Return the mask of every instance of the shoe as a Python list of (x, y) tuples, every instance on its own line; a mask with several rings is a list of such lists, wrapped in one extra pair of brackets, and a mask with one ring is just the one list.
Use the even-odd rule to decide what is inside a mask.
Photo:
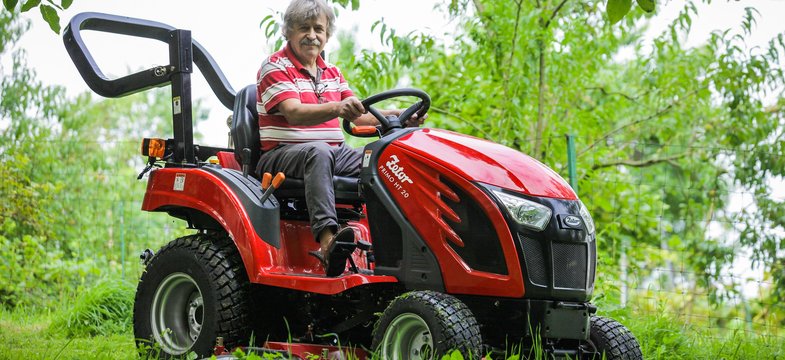
[(333, 236), (328, 246), (326, 255), (320, 250), (309, 251), (309, 255), (316, 257), (321, 263), (325, 271), (326, 276), (331, 277), (335, 277), (341, 275), (345, 269), (347, 260), (356, 247), (353, 228), (349, 227), (344, 227)]

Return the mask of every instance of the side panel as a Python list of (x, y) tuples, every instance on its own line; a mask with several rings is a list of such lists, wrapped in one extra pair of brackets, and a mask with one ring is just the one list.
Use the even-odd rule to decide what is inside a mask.
[(277, 253), (277, 249), (261, 239), (254, 230), (254, 226), (247, 215), (242, 203), (228, 185), (222, 181), (216, 176), (202, 169), (186, 168), (167, 168), (151, 171), (147, 189), (142, 205), (142, 210), (149, 211), (160, 211), (175, 207), (180, 207), (196, 209), (212, 217), (231, 235), (235, 242), (249, 275), (258, 273), (258, 269), (270, 268)]
[[(293, 223), (281, 223), (277, 217), (277, 202), (273, 196), (265, 202), (265, 207), (275, 207), (273, 224), (258, 230), (258, 223), (266, 223), (265, 219), (252, 219), (245, 205), (249, 200), (240, 198), (232, 187), (226, 183), (231, 181), (232, 175), (222, 176), (219, 168), (163, 168), (151, 172), (141, 210), (150, 211), (169, 211), (180, 208), (197, 210), (212, 217), (233, 238), (244, 263), (250, 282), (329, 295), (337, 294), (351, 288), (367, 284), (397, 282), (397, 278), (390, 276), (372, 276), (356, 274), (351, 274), (329, 279), (321, 274), (305, 275), (300, 272), (304, 267), (315, 265), (316, 259), (287, 255), (286, 250), (290, 245), (297, 250), (300, 246), (317, 246), (305, 225), (291, 227)], [(282, 229), (287, 244), (279, 244), (279, 239), (263, 239), (259, 234), (268, 233), (280, 236)], [(365, 223), (352, 223), (361, 236), (367, 236), (368, 231)], [(300, 264), (288, 262), (296, 259), (303, 260)], [(272, 216), (262, 210), (257, 215)]]
[[(421, 155), (400, 147), (395, 142), (383, 151), (376, 166), (380, 177), (395, 201), (437, 258), (443, 277), (445, 289), (452, 294), (471, 294), (510, 297), (522, 297), (524, 293), (523, 277), (514, 241), (504, 218), (492, 200), (486, 194), (463, 177)], [(497, 272), (482, 271), (472, 268), (467, 260), (458, 253), (472, 241), (474, 248), (501, 246), (501, 251), (497, 252), (500, 265)], [(481, 229), (469, 229), (461, 235), (457, 229), (473, 221), (465, 215), (457, 213), (449, 203), (473, 202), (487, 218), (488, 234), (471, 233), (472, 240), (465, 234)], [(449, 186), (460, 188), (460, 193), (468, 194), (468, 198), (461, 198)]]

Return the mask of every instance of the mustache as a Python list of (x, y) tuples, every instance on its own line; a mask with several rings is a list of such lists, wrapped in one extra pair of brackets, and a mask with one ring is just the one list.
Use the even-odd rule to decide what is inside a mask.
[(300, 41), (301, 46), (302, 45), (311, 46), (320, 46), (321, 44), (321, 42), (317, 39), (310, 40), (308, 39), (304, 39)]

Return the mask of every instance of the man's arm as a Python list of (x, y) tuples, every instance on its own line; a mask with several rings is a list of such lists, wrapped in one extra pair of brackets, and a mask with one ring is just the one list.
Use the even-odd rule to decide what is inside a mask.
[[(358, 126), (375, 126), (380, 124), (376, 117), (369, 113), (365, 113), (352, 122)], [(415, 112), (411, 117), (404, 125), (406, 127), (414, 126), (418, 126), (422, 125), (425, 119), (429, 116), (426, 114), (423, 118), (419, 118)], [(390, 109), (388, 110), (379, 110), (380, 113), (385, 116), (393, 115), (398, 116), (405, 110), (397, 109)]]
[(295, 125), (317, 125), (338, 117), (354, 121), (365, 112), (361, 102), (355, 97), (349, 97), (339, 102), (331, 102), (320, 104), (302, 104), (299, 99), (292, 98), (287, 99), (278, 104), (277, 108), (290, 124)]

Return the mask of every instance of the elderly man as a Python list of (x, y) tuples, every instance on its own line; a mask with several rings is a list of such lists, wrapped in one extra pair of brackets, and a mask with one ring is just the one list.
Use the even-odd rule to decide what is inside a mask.
[[(356, 98), (338, 68), (324, 61), (320, 55), (335, 28), (335, 15), (324, 0), (292, 0), (284, 15), (284, 33), (287, 43), (283, 49), (273, 54), (263, 62), (257, 77), (257, 95), (262, 153), (256, 172), (284, 172), (287, 177), (304, 179), (306, 201), (314, 237), (320, 244), (320, 250), (310, 252), (320, 260), (328, 276), (340, 276), (346, 264), (329, 264), (330, 254), (336, 241), (354, 242), (354, 232), (349, 228), (339, 229), (336, 215), (332, 175), (358, 176), (360, 171), (361, 151), (345, 145), (338, 117), (351, 121), (356, 125), (377, 125), (377, 121), (371, 114), (367, 114), (360, 100)], [(386, 115), (399, 115), (401, 110), (381, 111)], [(414, 119), (416, 125), (422, 120)]]

